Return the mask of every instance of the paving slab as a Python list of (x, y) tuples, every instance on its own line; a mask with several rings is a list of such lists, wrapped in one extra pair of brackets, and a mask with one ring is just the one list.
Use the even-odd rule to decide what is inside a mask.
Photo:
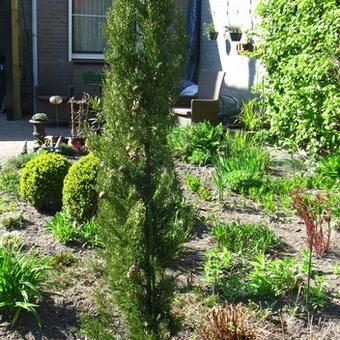
[[(29, 123), (30, 117), (26, 117), (20, 120), (12, 121), (6, 120), (6, 115), (0, 113), (0, 165), (4, 163), (7, 159), (18, 154), (22, 151), (24, 144), (27, 139), (28, 143), (28, 150), (31, 151), (33, 150), (33, 138), (32, 134), (33, 130), (32, 124)], [(54, 126), (46, 126), (46, 135), (59, 135), (67, 137), (70, 136), (70, 129), (68, 128), (62, 127), (58, 129)]]

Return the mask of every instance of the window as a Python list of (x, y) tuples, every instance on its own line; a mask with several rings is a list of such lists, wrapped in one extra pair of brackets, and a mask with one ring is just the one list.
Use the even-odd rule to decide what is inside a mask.
[(70, 59), (103, 59), (103, 51), (105, 44), (103, 33), (103, 24), (105, 21), (107, 11), (111, 4), (112, 0), (69, 0), (69, 49)]

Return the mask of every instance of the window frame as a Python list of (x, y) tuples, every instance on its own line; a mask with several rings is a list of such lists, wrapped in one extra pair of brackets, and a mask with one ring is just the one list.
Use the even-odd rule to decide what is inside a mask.
[(102, 53), (73, 53), (73, 4), (73, 0), (68, 0), (68, 58), (70, 62), (73, 60), (78, 60), (82, 59), (89, 60), (96, 60), (103, 61), (104, 59), (104, 54)]

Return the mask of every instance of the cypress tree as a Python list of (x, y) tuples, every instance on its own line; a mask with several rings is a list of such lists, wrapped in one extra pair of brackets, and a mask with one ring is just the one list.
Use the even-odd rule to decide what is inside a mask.
[(158, 339), (169, 338), (172, 329), (171, 300), (173, 293), (173, 280), (166, 270), (179, 252), (188, 233), (192, 219), (191, 213), (183, 200), (175, 172), (174, 165), (166, 140), (167, 135), (175, 120), (169, 113), (174, 96), (178, 91), (178, 85), (183, 69), (184, 33), (180, 15), (173, 0), (156, 1), (152, 0), (114, 0), (112, 7), (109, 11), (106, 26), (107, 43), (103, 114), (106, 122), (102, 136), (98, 139), (93, 141), (95, 153), (101, 161), (99, 180), (103, 192), (98, 215), (98, 228), (104, 246), (103, 255), (105, 260), (108, 285), (115, 304), (122, 314), (131, 339)]

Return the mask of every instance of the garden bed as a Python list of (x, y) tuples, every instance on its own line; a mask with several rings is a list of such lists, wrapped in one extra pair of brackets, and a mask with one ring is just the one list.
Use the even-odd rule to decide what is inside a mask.
[[(269, 254), (271, 259), (296, 258), (298, 264), (302, 262), (301, 253), (304, 248), (306, 235), (305, 226), (301, 219), (294, 214), (287, 216), (286, 211), (280, 207), (274, 212), (248, 196), (229, 191), (224, 192), (222, 203), (214, 185), (214, 167), (210, 165), (200, 166), (177, 161), (176, 170), (186, 197), (189, 203), (196, 208), (196, 218), (192, 234), (185, 244), (183, 252), (171, 269), (177, 278), (177, 289), (173, 309), (182, 319), (181, 332), (173, 339), (190, 339), (199, 332), (206, 313), (213, 307), (223, 303), (223, 295), (214, 294), (211, 284), (207, 283), (205, 272), (206, 253), (216, 243), (211, 231), (215, 222), (229, 224), (236, 222), (242, 225), (266, 225), (279, 240), (279, 246), (273, 248)], [(42, 300), (39, 312), (43, 328), (39, 328), (34, 317), (23, 312), (13, 327), (10, 323), (10, 318), (3, 314), (0, 324), (0, 339), (85, 339), (85, 335), (80, 331), (82, 316), (97, 317), (96, 290), (105, 291), (105, 285), (102, 279), (103, 265), (95, 247), (74, 242), (70, 242), (65, 245), (59, 242), (46, 226), (51, 216), (37, 212), (34, 208), (16, 197), (8, 188), (2, 189), (0, 212), (3, 216), (14, 213), (23, 215), (18, 226), (10, 227), (0, 227), (2, 236), (11, 235), (13, 239), (22, 240), (24, 244), (23, 249), (35, 251), (38, 256), (49, 256), (52, 269), (48, 274), (46, 290), (52, 293)], [(332, 246), (330, 251), (313, 260), (315, 274), (324, 276), (327, 281), (325, 307), (308, 313), (300, 309), (302, 298), (295, 294), (272, 299), (262, 298), (254, 298), (251, 303), (247, 297), (236, 297), (227, 301), (236, 303), (241, 302), (254, 312), (256, 320), (260, 320), (259, 328), (262, 337), (268, 339), (318, 339), (325, 335), (333, 340), (339, 338), (340, 322), (340, 275), (339, 271), (340, 251), (340, 240), (339, 229), (335, 227), (332, 232)], [(292, 162), (286, 153), (272, 150), (269, 172), (281, 176), (292, 176), (296, 170), (301, 171), (301, 163), (297, 161)], [(205, 189), (198, 194), (190, 190), (188, 176), (199, 178), (200, 183)], [(118, 329), (124, 331), (119, 314), (116, 313), (113, 318)]]

